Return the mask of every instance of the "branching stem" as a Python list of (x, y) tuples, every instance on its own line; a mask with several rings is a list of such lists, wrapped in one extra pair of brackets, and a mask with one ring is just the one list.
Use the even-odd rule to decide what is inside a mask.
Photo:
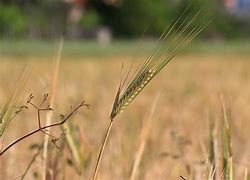
[(44, 132), (45, 129), (52, 127), (58, 126), (64, 124), (77, 110), (83, 106), (87, 106), (88, 107), (89, 105), (84, 103), (83, 101), (81, 104), (80, 104), (72, 111), (60, 122), (55, 123), (41, 127), (37, 128), (39, 129), (34, 130), (19, 138), (14, 141), (10, 144), (4, 149), (0, 152), (0, 156), (1, 156), (9, 149), (21, 141), (29, 137), (30, 136), (31, 136), (40, 131), (43, 132)]

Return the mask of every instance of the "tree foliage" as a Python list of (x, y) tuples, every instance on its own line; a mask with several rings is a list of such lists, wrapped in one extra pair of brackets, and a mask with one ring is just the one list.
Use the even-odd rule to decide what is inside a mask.
[(12, 35), (18, 36), (22, 34), (27, 28), (27, 19), (18, 6), (14, 4), (9, 5), (5, 5), (0, 3), (0, 37), (4, 35), (7, 36), (14, 36)]
[[(87, 4), (82, 5), (83, 10), (83, 14), (82, 18), (77, 25), (80, 30), (87, 28), (94, 29), (103, 26), (109, 27), (115, 36), (126, 37), (138, 37), (144, 33), (148, 36), (159, 36), (172, 19), (176, 19), (188, 6), (190, 11), (194, 11), (200, 9), (213, 15), (214, 19), (208, 29), (206, 36), (218, 35), (224, 38), (231, 38), (244, 37), (249, 35), (250, 27), (249, 18), (243, 19), (231, 14), (231, 15), (224, 9), (219, 0), (212, 0), (208, 1), (200, 0), (156, 0), (117, 0), (116, 3), (110, 4), (106, 1), (96, 0), (89, 0)], [(26, 0), (21, 0), (17, 1), (13, 0), (0, 0), (0, 36), (3, 37), (29, 36), (42, 38), (45, 37), (57, 37), (63, 35), (67, 37), (67, 32), (69, 28), (68, 17), (71, 8), (76, 5), (67, 3), (61, 0), (45, 0), (41, 1), (37, 0), (30, 1)]]

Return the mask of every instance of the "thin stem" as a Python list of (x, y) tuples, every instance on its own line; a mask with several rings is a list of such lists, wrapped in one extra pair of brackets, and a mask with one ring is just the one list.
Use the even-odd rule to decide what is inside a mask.
[(83, 102), (84, 103), (82, 103), (76, 107), (73, 111), (68, 114), (69, 115), (65, 117), (65, 119), (60, 122), (56, 123), (55, 123), (48, 125), (45, 126), (32, 131), (21, 137), (17, 139), (10, 144), (3, 150), (0, 152), (0, 156), (1, 156), (9, 149), (13, 146), (21, 141), (26, 138), (33, 135), (34, 134), (45, 129), (52, 127), (61, 125), (65, 123), (79, 108), (85, 105), (86, 106), (88, 107), (88, 105)]
[(106, 131), (105, 137), (102, 144), (98, 157), (94, 172), (94, 174), (92, 180), (96, 180), (97, 178), (97, 176), (99, 168), (103, 155), (105, 147), (106, 146), (109, 135), (110, 134), (113, 123), (113, 120), (111, 120), (108, 127)]
[(20, 178), (22, 179), (20, 180), (24, 180), (33, 163), (34, 163), (37, 157), (40, 153), (42, 149), (42, 145), (41, 147), (40, 145), (37, 151), (28, 165), (28, 166), (23, 174)]
[(46, 132), (46, 131), (41, 129), (41, 124), (40, 111), (44, 111), (47, 110), (47, 111), (50, 109), (37, 109), (38, 114), (38, 118), (39, 130), (40, 128), (42, 132), (47, 135), (53, 138), (57, 138), (55, 136), (51, 134)]

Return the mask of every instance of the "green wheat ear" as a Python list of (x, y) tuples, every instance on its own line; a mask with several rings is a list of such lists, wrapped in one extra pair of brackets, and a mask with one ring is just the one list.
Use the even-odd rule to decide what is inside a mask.
[[(193, 15), (186, 15), (188, 10), (186, 9), (180, 17), (162, 33), (155, 50), (151, 54), (142, 64), (142, 65), (138, 67), (136, 72), (131, 78), (126, 87), (124, 87), (125, 82), (126, 84), (127, 76), (121, 86), (121, 84), (118, 89), (110, 116), (110, 119), (113, 120), (117, 115), (125, 110), (125, 109), (146, 86), (165, 66), (167, 64), (174, 58), (177, 53), (191, 42), (210, 22), (210, 20), (203, 20), (201, 25), (195, 26), (194, 25), (195, 22), (198, 21), (200, 15), (200, 11)], [(163, 40), (169, 40), (170, 42), (168, 46), (165, 54), (159, 50), (166, 48), (164, 47), (161, 48), (159, 45)]]
[[(132, 61), (129, 71), (125, 77), (123, 82), (121, 81), (115, 97), (115, 98), (110, 116), (110, 121), (103, 140), (98, 156), (93, 175), (92, 179), (96, 180), (100, 165), (109, 136), (113, 125), (113, 121), (116, 116), (125, 110), (128, 105), (132, 102), (158, 73), (174, 58), (177, 53), (191, 42), (209, 23), (211, 21), (203, 18), (201, 25), (195, 25), (199, 19), (201, 10), (197, 13), (192, 15), (187, 8), (177, 20), (167, 28), (162, 34), (154, 50), (145, 60), (141, 65), (137, 67), (135, 73), (130, 75), (133, 63)], [(165, 46), (160, 46), (165, 39), (169, 41), (167, 49)], [(164, 49), (164, 52), (160, 51)]]
[(6, 128), (10, 122), (15, 116), (16, 115), (15, 110), (15, 106), (16, 106), (18, 101), (22, 94), (24, 88), (26, 84), (28, 78), (30, 74), (30, 69), (27, 67), (23, 67), (21, 73), (14, 73), (13, 77), (11, 80), (10, 84), (12, 84), (9, 91), (10, 92), (6, 101), (3, 105), (1, 110), (0, 111), (0, 137), (2, 136)]

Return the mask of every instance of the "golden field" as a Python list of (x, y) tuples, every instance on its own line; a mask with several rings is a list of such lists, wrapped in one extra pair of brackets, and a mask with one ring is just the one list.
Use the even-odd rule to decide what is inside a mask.
[[(218, 148), (220, 149), (220, 126), (222, 119), (222, 110), (220, 96), (223, 95), (231, 130), (233, 153), (234, 179), (243, 179), (245, 170), (250, 168), (250, 142), (249, 138), (250, 122), (250, 70), (250, 55), (237, 53), (186, 53), (178, 56), (160, 72), (127, 109), (116, 118), (101, 164), (98, 177), (105, 180), (112, 179), (129, 179), (133, 163), (141, 143), (145, 143), (140, 162), (136, 175), (137, 179), (181, 179), (180, 175), (188, 179), (206, 179), (209, 169), (208, 157), (209, 153), (209, 119), (213, 119), (216, 123), (216, 130), (215, 135), (218, 141)], [(58, 142), (60, 147), (56, 148), (53, 143), (49, 143), (48, 174), (49, 179), (88, 179), (92, 176), (94, 167), (104, 134), (109, 122), (109, 116), (119, 83), (121, 72), (121, 63), (123, 59), (127, 71), (132, 56), (117, 55), (113, 56), (62, 57), (59, 73), (55, 95), (55, 102), (53, 114), (53, 122), (59, 121), (59, 114), (69, 112), (70, 106), (74, 106), (84, 100), (91, 105), (89, 109), (83, 108), (67, 121), (71, 129), (65, 131), (67, 137), (70, 133), (76, 145), (80, 160), (80, 166), (77, 171), (75, 160), (64, 135)], [(3, 103), (8, 93), (9, 80), (14, 71), (25, 64), (31, 67), (32, 71), (30, 75), (24, 92), (21, 97), (19, 104), (23, 105), (31, 92), (35, 96), (34, 101), (37, 105), (42, 101), (44, 93), (48, 93), (53, 73), (53, 58), (30, 56), (21, 59), (11, 56), (2, 56), (0, 63), (0, 99)], [(30, 147), (42, 143), (44, 134), (39, 132), (16, 145), (0, 157), (0, 179), (20, 179), (37, 150)], [(30, 107), (22, 112), (10, 123), (1, 142), (4, 147), (18, 137), (38, 127), (36, 111)], [(27, 173), (26, 179), (39, 179), (41, 175), (42, 156), (39, 155)], [(60, 133), (59, 128), (53, 128), (51, 133), (59, 137)], [(216, 168), (216, 175), (220, 180), (221, 168), (219, 164)], [(217, 162), (220, 162), (221, 158), (220, 150), (218, 150)], [(156, 107), (152, 115), (149, 115), (154, 103)], [(44, 123), (46, 111), (41, 117)]]

